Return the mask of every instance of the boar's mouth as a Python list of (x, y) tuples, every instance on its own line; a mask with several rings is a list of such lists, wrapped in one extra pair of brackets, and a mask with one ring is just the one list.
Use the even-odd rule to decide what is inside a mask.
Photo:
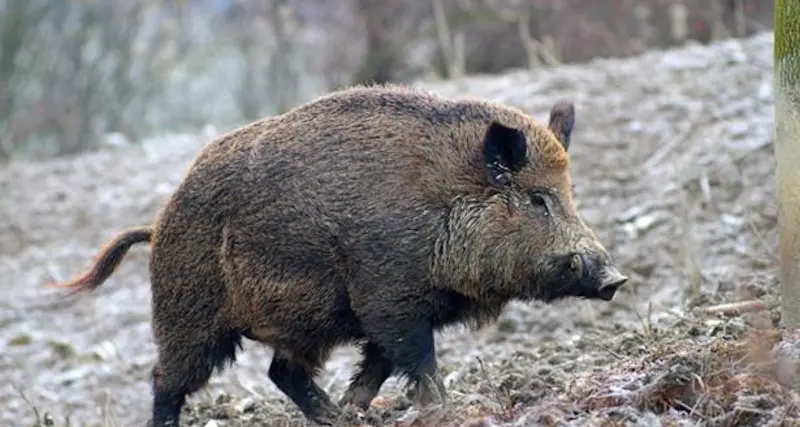
[(619, 287), (607, 287), (597, 292), (597, 298), (604, 301), (611, 301), (615, 295), (618, 288)]
[(611, 301), (615, 295), (617, 291), (624, 283), (624, 281), (617, 284), (609, 285), (603, 288), (598, 290), (596, 294), (597, 298), (604, 301)]

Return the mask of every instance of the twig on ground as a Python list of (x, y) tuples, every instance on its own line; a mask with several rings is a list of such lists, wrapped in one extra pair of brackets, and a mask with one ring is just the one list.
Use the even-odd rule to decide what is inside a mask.
[(37, 427), (42, 425), (42, 418), (36, 406), (29, 400), (25, 394), (16, 384), (12, 383), (11, 386), (22, 398), (32, 409), (33, 413), (35, 417), (35, 422)]
[(686, 191), (679, 190), (681, 210), (681, 227), (683, 244), (681, 247), (682, 261), (685, 265), (689, 283), (688, 296), (692, 299), (701, 293), (703, 280), (702, 269), (699, 261), (700, 257), (697, 252), (699, 247), (695, 241), (692, 233), (695, 225), (690, 212), (693, 210), (690, 204), (689, 196)]
[(117, 425), (116, 419), (113, 413), (112, 408), (111, 400), (111, 395), (107, 390), (104, 394), (104, 403), (101, 411), (103, 420), (103, 427), (116, 427)]
[(265, 400), (265, 396), (257, 391), (251, 386), (245, 384), (239, 375), (234, 376), (234, 380), (239, 387), (251, 395), (261, 400)]
[(763, 247), (766, 251), (769, 257), (774, 261), (778, 262), (779, 259), (775, 252), (766, 241), (764, 235), (757, 230), (753, 222), (752, 218), (748, 218), (748, 225), (750, 226), (751, 230), (755, 235), (759, 242)]
[(748, 300), (746, 301), (742, 301), (730, 303), (726, 303), (713, 306), (705, 307), (702, 311), (709, 313), (721, 314), (727, 316), (734, 316), (746, 313), (758, 312), (764, 310), (766, 307), (763, 301), (759, 300)]
[(705, 122), (696, 120), (691, 122), (690, 121), (688, 128), (660, 146), (656, 151), (652, 153), (642, 166), (643, 170), (650, 171), (655, 170), (656, 166), (660, 164), (676, 149), (680, 146), (682, 142), (689, 140), (694, 133), (705, 125)]
[(650, 342), (657, 340), (658, 336), (658, 332), (656, 328), (652, 323), (652, 302), (648, 302), (646, 316), (642, 316), (639, 311), (638, 308), (634, 307), (634, 314), (636, 315), (642, 326), (642, 332), (640, 335), (646, 340)]
[(477, 361), (478, 361), (481, 372), (482, 375), (489, 385), (495, 395), (495, 397), (502, 408), (505, 410), (511, 409), (513, 401), (510, 395), (507, 391), (502, 391), (492, 382), (487, 373), (481, 358), (476, 356)]

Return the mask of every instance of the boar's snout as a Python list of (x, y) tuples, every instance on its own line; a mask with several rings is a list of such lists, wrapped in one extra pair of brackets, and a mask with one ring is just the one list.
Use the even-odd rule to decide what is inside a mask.
[(619, 288), (623, 286), (628, 280), (628, 277), (622, 274), (611, 262), (608, 256), (604, 254), (598, 256), (594, 256), (586, 254), (573, 254), (570, 264), (570, 268), (577, 277), (579, 282), (578, 286), (582, 289), (581, 293), (584, 297), (606, 301), (610, 301), (614, 296)]
[(614, 266), (607, 265), (602, 268), (600, 284), (597, 293), (598, 298), (605, 301), (610, 301), (613, 297), (618, 289), (626, 283), (628, 279), (628, 277), (619, 272)]

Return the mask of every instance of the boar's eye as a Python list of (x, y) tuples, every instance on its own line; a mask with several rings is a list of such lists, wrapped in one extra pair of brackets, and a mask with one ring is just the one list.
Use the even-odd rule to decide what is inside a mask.
[(543, 194), (539, 192), (536, 192), (531, 195), (531, 202), (534, 207), (542, 210), (545, 216), (550, 215), (550, 211), (548, 202), (547, 195)]

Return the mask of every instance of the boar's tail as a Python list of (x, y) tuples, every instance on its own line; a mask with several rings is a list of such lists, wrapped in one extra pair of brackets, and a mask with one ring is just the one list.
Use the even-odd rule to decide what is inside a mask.
[(135, 228), (129, 229), (118, 234), (103, 247), (97, 256), (93, 265), (87, 272), (68, 281), (51, 283), (46, 286), (51, 287), (72, 289), (72, 294), (96, 289), (111, 275), (120, 263), (131, 246), (137, 243), (144, 242), (150, 242), (153, 234), (153, 229), (149, 226)]

